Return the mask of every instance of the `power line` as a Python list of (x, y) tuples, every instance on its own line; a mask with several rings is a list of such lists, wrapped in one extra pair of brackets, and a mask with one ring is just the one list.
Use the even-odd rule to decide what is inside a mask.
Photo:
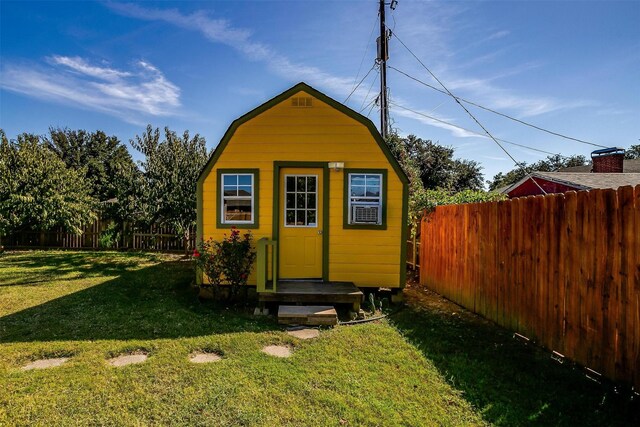
[(365, 51), (363, 55), (355, 78), (354, 79), (353, 85), (355, 86), (358, 78), (360, 76), (360, 72), (365, 59), (370, 47), (373, 33), (377, 25), (379, 17), (377, 14), (375, 19), (368, 39), (367, 43), (365, 47)]
[(372, 104), (371, 102), (371, 106), (366, 116), (368, 118), (376, 104), (376, 102), (374, 102), (378, 99), (376, 98), (374, 98)]
[(371, 84), (365, 97), (362, 102), (360, 111), (361, 111), (365, 108), (364, 105), (369, 96), (370, 93), (377, 80), (378, 76), (378, 74), (376, 74)]
[(362, 114), (363, 111), (371, 106), (376, 101), (377, 97), (375, 97), (371, 99), (371, 100), (367, 105), (362, 107), (358, 112)]
[(345, 105), (353, 94), (368, 76), (375, 67), (375, 62), (359, 83), (356, 85), (348, 96), (343, 103)]
[[(511, 120), (549, 134), (588, 145), (605, 148), (607, 147), (605, 146), (558, 133), (524, 121), (506, 114), (481, 105), (472, 101), (470, 101), (460, 97), (454, 97), (461, 101)], [(421, 84), (427, 87), (446, 95), (450, 95), (447, 92), (412, 76), (390, 65), (388, 67)]]
[[(429, 119), (475, 135), (481, 137), (486, 138), (486, 135), (480, 133), (446, 121), (429, 115), (409, 108), (398, 104), (390, 100), (390, 104), (396, 107), (424, 117)], [(517, 143), (499, 138), (495, 138), (499, 141), (512, 145), (524, 148), (530, 150), (550, 155), (557, 155), (564, 158), (570, 158), (559, 153), (555, 153), (547, 151)]]
[[(526, 172), (520, 163), (515, 160), (515, 159), (506, 149), (479, 121), (460, 101), (457, 97), (454, 96), (451, 92), (442, 82), (404, 43), (396, 34), (396, 38), (405, 48), (442, 87), (458, 104), (482, 129), (502, 150), (513, 161), (516, 166), (521, 168), (526, 176)], [(531, 177), (532, 180), (541, 191), (543, 194), (547, 194), (545, 190), (537, 183), (533, 177)]]

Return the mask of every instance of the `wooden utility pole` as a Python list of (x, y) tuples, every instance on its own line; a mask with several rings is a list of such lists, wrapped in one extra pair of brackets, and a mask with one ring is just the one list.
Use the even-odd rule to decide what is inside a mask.
[(379, 99), (380, 105), (380, 117), (381, 123), (380, 128), (380, 132), (383, 138), (386, 138), (388, 134), (388, 120), (389, 116), (388, 111), (387, 86), (386, 79), (386, 62), (388, 59), (388, 33), (385, 22), (385, 0), (379, 0), (379, 7), (380, 29), (380, 35), (378, 39), (378, 51), (377, 60), (380, 67), (380, 82), (381, 82)]

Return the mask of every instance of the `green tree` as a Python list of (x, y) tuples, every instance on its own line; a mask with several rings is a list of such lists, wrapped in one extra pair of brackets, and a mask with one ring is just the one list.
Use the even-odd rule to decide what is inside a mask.
[(625, 159), (631, 160), (632, 159), (640, 159), (640, 144), (635, 144), (637, 145), (631, 145), (625, 152)]
[[(412, 227), (412, 232), (416, 233), (416, 225), (420, 220), (425, 210), (430, 211), (439, 205), (480, 202), (505, 199), (503, 195), (487, 192), (482, 189), (482, 175), (477, 162), (465, 160), (452, 160), (453, 149), (440, 146), (413, 136), (403, 138), (393, 132), (388, 137), (386, 142), (394, 156), (399, 162), (409, 179), (409, 223)], [(426, 161), (436, 171), (427, 171)], [(425, 188), (425, 181), (430, 185), (435, 185), (435, 188)], [(444, 182), (447, 188), (435, 184)]]
[(82, 169), (86, 171), (85, 179), (90, 184), (90, 194), (102, 203), (102, 215), (109, 218), (124, 219), (131, 219), (133, 213), (128, 205), (119, 199), (129, 193), (139, 172), (126, 147), (116, 136), (107, 136), (103, 131), (89, 132), (82, 130), (71, 130), (67, 128), (55, 128), (51, 127), (46, 141), (47, 146), (57, 154), (65, 163), (68, 168), (75, 169)]
[(196, 186), (198, 175), (208, 160), (209, 154), (206, 148), (206, 140), (198, 134), (191, 138), (187, 130), (180, 136), (166, 127), (164, 131), (164, 139), (160, 140), (160, 130), (148, 125), (143, 135), (137, 135), (130, 142), (133, 147), (145, 157), (139, 164), (143, 172), (138, 192), (139, 205), (137, 209), (143, 219), (150, 223), (157, 223), (170, 225), (187, 241), (190, 229), (196, 224)]
[(459, 159), (455, 159), (453, 165), (453, 178), (449, 188), (454, 192), (460, 192), (468, 190), (473, 190), (478, 191), (483, 189), (484, 185), (484, 178), (481, 172), (482, 168), (479, 163), (473, 160)]
[(390, 137), (394, 139), (406, 150), (406, 154), (414, 163), (418, 167), (423, 185), (427, 189), (441, 188), (455, 193), (466, 189), (479, 190), (483, 189), (484, 178), (481, 172), (482, 168), (477, 161), (458, 159), (454, 158), (455, 149), (434, 143), (429, 140), (424, 140), (414, 135), (409, 135), (405, 139), (393, 133)]
[(85, 169), (68, 169), (63, 161), (45, 145), (39, 136), (25, 133), (18, 136), (16, 140), (8, 140), (4, 132), (0, 129), (0, 235), (5, 235), (10, 232), (28, 229), (33, 230), (47, 230), (60, 225), (67, 231), (79, 233), (83, 226), (96, 219), (95, 209), (96, 203), (84, 181)]
[(549, 172), (556, 171), (561, 168), (588, 165), (586, 157), (582, 155), (575, 155), (568, 157), (557, 155), (551, 155), (544, 159), (529, 165), (525, 162), (521, 163), (521, 167), (515, 168), (508, 172), (504, 173), (500, 172), (494, 176), (493, 180), (488, 181), (490, 191), (491, 191), (514, 184), (529, 174), (536, 171)]

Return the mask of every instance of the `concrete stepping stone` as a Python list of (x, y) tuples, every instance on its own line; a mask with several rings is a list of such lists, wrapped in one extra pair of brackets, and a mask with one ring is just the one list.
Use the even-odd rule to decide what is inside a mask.
[(108, 362), (111, 366), (120, 367), (133, 364), (137, 364), (145, 362), (148, 358), (147, 354), (125, 354), (109, 359)]
[(196, 352), (191, 355), (189, 359), (191, 363), (207, 363), (216, 362), (222, 360), (222, 357), (218, 354), (214, 353)]
[(316, 338), (320, 335), (320, 331), (318, 329), (308, 328), (304, 328), (300, 329), (287, 330), (287, 334), (296, 338), (305, 340), (310, 339)]
[(271, 345), (269, 346), (265, 346), (262, 350), (262, 352), (268, 355), (276, 357), (285, 358), (290, 357), (292, 353), (290, 347), (281, 345)]
[(60, 366), (66, 362), (71, 358), (68, 357), (64, 357), (60, 358), (54, 358), (42, 359), (36, 360), (20, 368), (24, 371), (36, 369), (43, 369)]

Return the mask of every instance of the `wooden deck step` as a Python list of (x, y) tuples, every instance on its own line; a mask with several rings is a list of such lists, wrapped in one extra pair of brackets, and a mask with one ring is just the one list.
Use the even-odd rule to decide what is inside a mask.
[(325, 282), (303, 281), (293, 281), (279, 280), (275, 292), (259, 292), (259, 301), (264, 302), (288, 303), (317, 305), (338, 304), (352, 304), (354, 312), (359, 310), (360, 304), (363, 299), (363, 293), (351, 282)]
[(333, 306), (302, 306), (280, 305), (278, 312), (278, 322), (281, 324), (319, 325), (337, 325), (337, 312)]

